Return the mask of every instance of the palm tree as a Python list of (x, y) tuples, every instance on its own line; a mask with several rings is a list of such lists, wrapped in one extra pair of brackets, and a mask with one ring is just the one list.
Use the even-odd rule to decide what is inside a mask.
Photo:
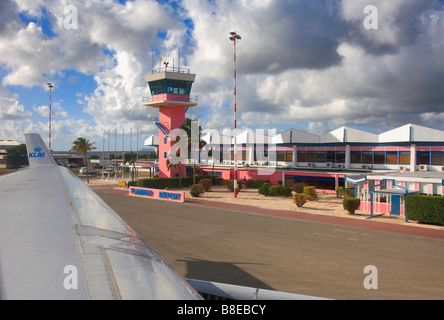
[(182, 157), (180, 161), (179, 159), (179, 163), (175, 164), (171, 163), (169, 158), (168, 160), (167, 158), (167, 167), (169, 171), (172, 168), (176, 169), (177, 167), (179, 170), (179, 188), (181, 188), (181, 174), (182, 176), (180, 164), (183, 160)]
[(134, 181), (134, 176), (135, 164), (138, 157), (136, 152), (130, 151), (129, 153), (125, 153), (124, 156), (124, 163), (128, 163), (133, 165), (133, 169), (131, 175), (131, 180)]
[[(192, 146), (191, 135), (192, 137), (192, 121), (197, 121), (197, 119), (191, 120), (193, 119), (187, 118), (186, 118), (184, 122), (182, 124), (180, 128), (186, 132), (188, 137), (188, 148), (189, 152), (188, 155), (190, 158), (190, 152), (196, 152), (193, 149), (197, 147), (199, 151), (206, 145), (205, 141), (201, 140), (201, 133), (202, 129), (200, 125), (199, 124), (198, 131), (198, 136), (199, 146)], [(193, 184), (195, 184), (195, 174), (196, 176), (195, 169), (195, 163), (193, 163)]]
[(88, 165), (86, 156), (86, 152), (97, 149), (93, 146), (95, 142), (90, 143), (89, 140), (86, 139), (80, 136), (77, 140), (73, 141), (73, 145), (71, 149), (68, 151), (71, 151), (85, 155), (84, 156), (84, 160), (86, 168), (87, 183), (89, 183), (88, 169)]

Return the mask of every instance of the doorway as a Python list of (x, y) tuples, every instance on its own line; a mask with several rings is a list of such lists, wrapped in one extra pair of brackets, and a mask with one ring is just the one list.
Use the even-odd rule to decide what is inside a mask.
[(397, 195), (392, 195), (391, 198), (391, 215), (395, 215), (399, 216), (400, 214), (400, 199), (401, 197)]

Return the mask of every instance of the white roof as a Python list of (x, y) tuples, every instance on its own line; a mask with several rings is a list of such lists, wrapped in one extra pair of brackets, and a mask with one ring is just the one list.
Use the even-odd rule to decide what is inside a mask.
[(273, 137), (273, 143), (279, 144), (284, 143), (320, 143), (321, 136), (313, 134), (298, 130), (294, 129), (289, 129)]
[(379, 142), (383, 143), (388, 142), (444, 142), (444, 131), (413, 124), (407, 124), (398, 128), (379, 134)]
[(5, 148), (14, 147), (19, 145), (21, 144), (16, 141), (10, 140), (0, 140), (0, 148), (4, 148), (7, 147)]
[(406, 125), (378, 134), (372, 133), (354, 128), (344, 126), (329, 132), (323, 135), (319, 136), (293, 129), (289, 129), (273, 138), (276, 143), (305, 143), (309, 144), (324, 143), (374, 143), (419, 142), (444, 142), (444, 131), (413, 124), (406, 124)]
[(150, 136), (145, 140), (144, 145), (147, 146), (158, 146), (159, 144), (159, 139), (157, 135), (152, 135)]
[[(339, 128), (322, 135), (317, 135), (292, 128), (271, 137), (271, 142), (269, 136), (260, 134), (254, 130), (244, 130), (237, 135), (237, 144), (245, 143), (264, 142), (270, 141), (271, 143), (280, 144), (314, 144), (337, 143), (388, 143), (409, 142), (413, 143), (418, 142), (437, 142), (444, 143), (444, 131), (413, 124), (406, 124), (406, 125), (378, 134), (369, 132), (362, 130), (345, 126)], [(208, 143), (212, 140), (215, 144), (214, 138), (218, 131), (214, 129), (209, 132), (202, 134), (202, 139)], [(229, 143), (227, 140), (231, 139), (231, 143), (234, 144), (234, 138), (218, 133), (220, 143)], [(145, 145), (158, 145), (158, 139), (156, 144), (147, 144), (147, 142), (158, 136), (152, 136), (145, 141)]]
[[(240, 133), (237, 136), (237, 141), (235, 141), (239, 144), (245, 144), (262, 143), (266, 144), (268, 143), (272, 143), (272, 137), (268, 136), (269, 135), (261, 134), (266, 132), (266, 130), (254, 131), (250, 129), (248, 130), (244, 130)], [(234, 137), (231, 142), (234, 143)]]

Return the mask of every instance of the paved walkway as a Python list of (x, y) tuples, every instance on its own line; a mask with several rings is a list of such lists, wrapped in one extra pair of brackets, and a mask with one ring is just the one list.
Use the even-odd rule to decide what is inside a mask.
[[(333, 224), (377, 230), (438, 239), (444, 240), (444, 227), (423, 225), (413, 222), (394, 223), (386, 222), (375, 217), (372, 219), (357, 219), (319, 214), (314, 214), (285, 210), (276, 210), (246, 205), (235, 204), (224, 202), (194, 198), (187, 198), (185, 203), (209, 207), (223, 208), (223, 209), (268, 215), (292, 219), (297, 219), (316, 222)], [(116, 187), (116, 182), (96, 179), (93, 179), (89, 185), (92, 188), (106, 189), (106, 192), (112, 192), (124, 194), (128, 193), (128, 189)]]

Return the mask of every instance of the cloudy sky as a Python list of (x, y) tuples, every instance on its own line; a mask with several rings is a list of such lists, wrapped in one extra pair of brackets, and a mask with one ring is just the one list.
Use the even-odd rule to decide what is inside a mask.
[[(139, 148), (144, 139), (158, 131), (149, 118), (157, 116), (157, 110), (142, 106), (142, 97), (150, 95), (143, 77), (160, 64), (160, 58), (178, 67), (189, 67), (197, 76), (191, 94), (199, 96), (199, 106), (188, 111), (188, 116), (198, 118), (202, 127), (220, 130), (233, 127), (233, 43), (228, 39), (230, 31), (235, 31), (243, 37), (237, 44), (238, 79), (237, 83), (238, 127), (284, 130), (294, 128), (317, 134), (321, 134), (345, 125), (381, 132), (410, 122), (444, 130), (444, 0), (199, 0), (165, 1), (143, 0), (126, 1), (108, 0), (0, 0), (0, 138), (22, 141), (24, 132), (39, 132), (48, 141), (49, 90), (46, 82), (54, 83), (52, 95), (52, 145), (54, 150), (67, 150), (78, 136), (83, 136), (95, 142), (101, 151), (104, 131), (118, 132), (117, 146), (122, 146), (121, 133), (124, 128), (126, 134), (133, 130), (133, 149), (136, 144), (135, 131), (139, 129)], [(128, 135), (125, 144), (127, 149), (130, 144)]]

